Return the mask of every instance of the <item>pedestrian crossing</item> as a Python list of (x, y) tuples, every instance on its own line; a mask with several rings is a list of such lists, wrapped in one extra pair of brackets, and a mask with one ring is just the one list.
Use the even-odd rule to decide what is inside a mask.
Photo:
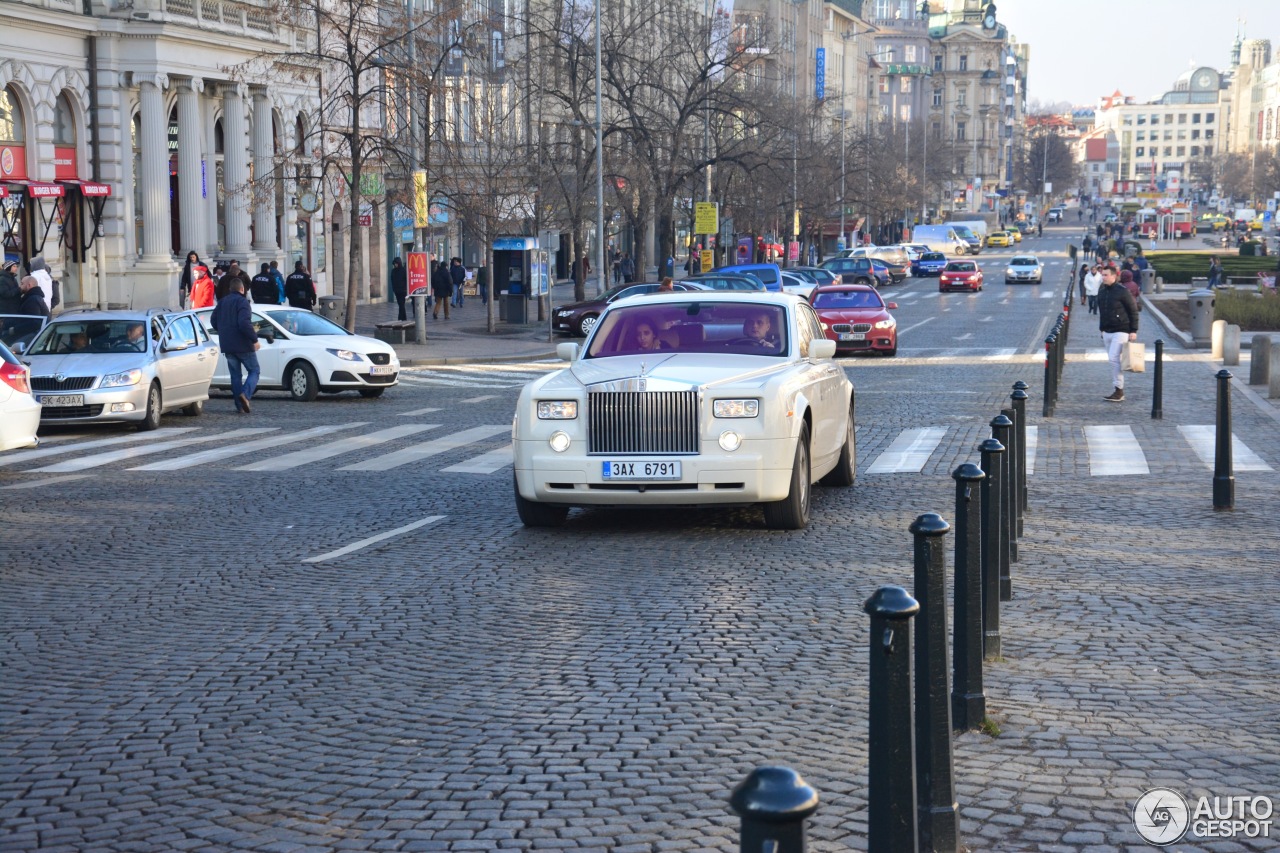
[[(509, 469), (514, 461), (509, 424), (485, 424), (456, 429), (437, 423), (402, 423), (385, 426), (356, 421), (291, 430), (269, 427), (235, 429), (223, 432), (200, 428), (165, 428), (147, 433), (132, 432), (98, 439), (59, 441), (33, 449), (0, 454), (0, 490), (32, 488), (31, 474), (42, 484), (66, 482), (106, 471), (144, 472), (221, 471), (276, 473), (307, 469), (348, 476), (405, 469), (484, 478)], [(1217, 430), (1211, 425), (1183, 425), (1154, 437), (1127, 425), (1027, 426), (1027, 475), (1134, 476), (1191, 467), (1213, 470)], [(865, 476), (931, 474), (976, 458), (978, 440), (971, 440), (972, 426), (921, 426), (883, 433), (874, 427), (858, 427), (859, 439), (864, 449), (859, 472)], [(1274, 471), (1272, 464), (1233, 435), (1233, 468), (1236, 473)]]
[[(562, 359), (511, 363), (449, 365), (404, 368), (399, 375), (399, 381), (409, 386), (432, 387), (454, 387), (481, 390), (517, 388), (567, 366)], [(484, 395), (461, 402), (478, 402), (494, 398), (498, 395)]]

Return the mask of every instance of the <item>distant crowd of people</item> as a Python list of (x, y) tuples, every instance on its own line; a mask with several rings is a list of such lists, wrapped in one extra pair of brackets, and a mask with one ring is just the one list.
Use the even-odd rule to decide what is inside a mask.
[(179, 281), (179, 301), (182, 306), (193, 309), (212, 307), (229, 294), (233, 282), (237, 282), (255, 304), (288, 304), (293, 307), (313, 310), (318, 301), (315, 286), (302, 260), (296, 261), (294, 271), (286, 278), (279, 269), (276, 261), (261, 264), (260, 271), (251, 278), (239, 265), (237, 259), (216, 263), (211, 270), (200, 258), (197, 252), (191, 251), (187, 256)]

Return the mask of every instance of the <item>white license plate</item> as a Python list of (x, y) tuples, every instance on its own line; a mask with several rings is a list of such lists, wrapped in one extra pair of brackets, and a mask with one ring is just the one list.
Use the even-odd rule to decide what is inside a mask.
[(838, 333), (839, 340), (844, 341), (861, 341), (866, 339), (865, 333)]
[(389, 375), (395, 373), (395, 367), (389, 366), (373, 366), (370, 371), (370, 375)]
[(680, 480), (682, 475), (681, 461), (602, 461), (602, 476), (604, 480)]
[(44, 406), (57, 407), (75, 407), (84, 405), (83, 399), (83, 395), (44, 395), (39, 398), (39, 402)]

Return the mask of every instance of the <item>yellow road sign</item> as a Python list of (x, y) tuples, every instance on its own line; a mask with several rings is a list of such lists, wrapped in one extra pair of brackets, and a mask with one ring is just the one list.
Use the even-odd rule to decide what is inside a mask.
[(694, 233), (707, 235), (717, 234), (719, 230), (718, 217), (718, 203), (698, 202), (695, 206), (695, 222)]

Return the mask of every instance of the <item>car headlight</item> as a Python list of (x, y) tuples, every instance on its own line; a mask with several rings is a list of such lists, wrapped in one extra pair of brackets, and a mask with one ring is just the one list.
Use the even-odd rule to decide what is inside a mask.
[(537, 406), (537, 414), (539, 419), (577, 419), (577, 401), (538, 401)]
[(759, 399), (727, 399), (713, 401), (713, 415), (717, 418), (754, 418), (759, 415)]
[(103, 377), (99, 387), (103, 388), (110, 387), (132, 386), (140, 383), (142, 379), (142, 372), (139, 368)]
[(889, 318), (884, 320), (879, 321), (874, 324), (874, 329), (888, 329), (896, 327), (896, 320), (892, 318)]
[(363, 360), (363, 356), (350, 350), (329, 348), (326, 351), (339, 359), (348, 361), (359, 362)]
[(561, 453), (568, 449), (571, 443), (571, 440), (568, 434), (562, 431), (557, 431), (549, 437), (549, 444), (553, 451)]
[(1014, 268), (1010, 267), (1006, 269), (1006, 275), (1012, 276), (1011, 275), (1016, 275), (1016, 271)]

